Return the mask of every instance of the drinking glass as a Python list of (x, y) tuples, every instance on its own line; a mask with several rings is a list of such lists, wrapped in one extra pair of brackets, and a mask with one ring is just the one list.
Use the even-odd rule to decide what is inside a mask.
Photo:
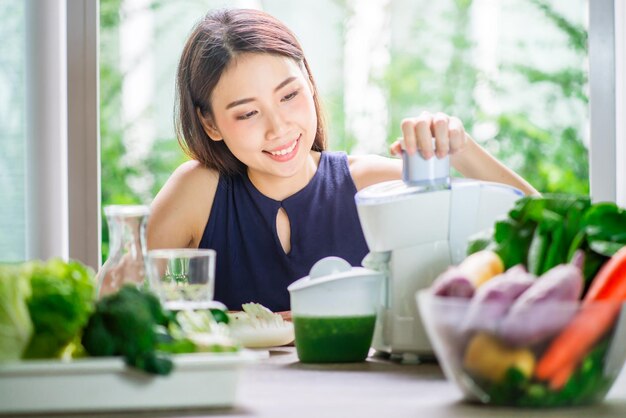
[(214, 307), (213, 297), (214, 295), (215, 251), (210, 249), (160, 249), (148, 251), (147, 255), (148, 273), (150, 285), (166, 308), (172, 311), (209, 309)]

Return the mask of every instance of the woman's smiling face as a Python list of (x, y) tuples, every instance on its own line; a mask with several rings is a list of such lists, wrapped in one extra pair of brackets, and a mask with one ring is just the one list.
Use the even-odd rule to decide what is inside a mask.
[(224, 140), (232, 154), (247, 166), (250, 176), (276, 176), (285, 178), (295, 176), (300, 172), (310, 154), (317, 128), (317, 121), (312, 87), (300, 64), (287, 57), (262, 53), (245, 53), (236, 57), (222, 75), (213, 92), (211, 101), (216, 129), (207, 132), (213, 140)]

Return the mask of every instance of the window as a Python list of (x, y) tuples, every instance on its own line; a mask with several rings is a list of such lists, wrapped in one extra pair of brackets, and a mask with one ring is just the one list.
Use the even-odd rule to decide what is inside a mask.
[(23, 23), (25, 16), (25, 3), (8, 0), (0, 0), (0, 17), (3, 23), (0, 27), (0, 58), (0, 193), (2, 197), (0, 204), (0, 261), (20, 261), (26, 259), (26, 208), (25, 204), (26, 194), (26, 137), (24, 121), (25, 117), (25, 55), (24, 51), (25, 39), (25, 29)]
[[(97, 268), (96, 257), (86, 257), (76, 248), (97, 248), (99, 239), (98, 120), (102, 123), (102, 203), (149, 202), (174, 167), (184, 159), (175, 142), (172, 129), (173, 75), (182, 44), (193, 23), (210, 8), (223, 6), (260, 7), (277, 16), (296, 31), (311, 62), (330, 123), (331, 148), (358, 152), (385, 152), (387, 143), (398, 135), (397, 121), (422, 109), (441, 110), (461, 116), (474, 137), (542, 190), (563, 190), (584, 192), (625, 205), (625, 179), (615, 175), (626, 170), (624, 135), (623, 105), (626, 93), (624, 86), (624, 31), (626, 15), (623, 3), (613, 0), (520, 0), (414, 1), (404, 0), (291, 2), (286, 0), (186, 0), (172, 3), (162, 0), (79, 2), (49, 1), (32, 8), (34, 1), (0, 0), (0, 15), (4, 22), (0, 31), (0, 143), (0, 262), (56, 255), (77, 257)], [(43, 118), (58, 122), (54, 142), (40, 123), (30, 123), (34, 113), (27, 107), (30, 91), (34, 102), (45, 103), (27, 70), (38, 69), (43, 84), (59, 87), (57, 99), (39, 108)], [(26, 44), (46, 25), (58, 29), (48, 45), (57, 47), (58, 75), (46, 67), (26, 65), (28, 59), (45, 57), (43, 51)], [(98, 83), (96, 62), (98, 35), (101, 55), (100, 119), (98, 116)], [(32, 178), (55, 181), (54, 187), (30, 187)], [(134, 20), (136, 40), (127, 44), (128, 28)], [(45, 145), (57, 153), (31, 152)], [(588, 30), (591, 55), (583, 47)], [(599, 119), (607, 104), (616, 108)], [(132, 99), (133, 86), (143, 89)], [(586, 103), (590, 98), (592, 111), (589, 116)], [(587, 83), (587, 61), (591, 69)], [(35, 127), (44, 133), (34, 136)], [(81, 104), (94, 102), (93, 108)]]
[[(316, 78), (329, 123), (330, 147), (354, 153), (386, 153), (388, 144), (401, 135), (400, 119), (425, 111), (443, 111), (460, 117), (476, 140), (543, 192), (589, 193), (588, 29), (587, 0), (494, 0), (454, 1), (404, 0), (291, 2), (282, 0), (239, 1), (229, 6), (261, 8), (285, 22), (299, 37)], [(176, 3), (153, 0), (132, 1), (102, 0), (101, 16), (102, 134), (102, 203), (149, 203), (177, 165), (185, 160), (174, 137), (172, 118), (175, 68), (183, 43), (194, 22), (210, 9), (225, 5), (219, 1), (185, 1), (185, 8)], [(532, 22), (534, 30), (528, 31), (528, 22)], [(106, 226), (102, 234), (106, 244)]]

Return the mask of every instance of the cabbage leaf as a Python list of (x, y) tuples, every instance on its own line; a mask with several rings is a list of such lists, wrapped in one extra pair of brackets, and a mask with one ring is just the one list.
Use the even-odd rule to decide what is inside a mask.
[(78, 262), (74, 261), (65, 262), (55, 258), (46, 262), (38, 261), (27, 262), (22, 265), (22, 274), (29, 278), (32, 290), (32, 294), (27, 303), (30, 314), (34, 327), (34, 333), (23, 357), (28, 358), (52, 358), (61, 356), (68, 344), (79, 339), (81, 331), (94, 308), (95, 294), (94, 274), (92, 270)]
[(20, 359), (31, 338), (33, 331), (33, 326), (28, 309), (26, 301), (31, 296), (31, 287), (28, 278), (20, 274), (19, 268), (15, 266), (4, 265), (0, 267), (0, 362), (16, 361)]

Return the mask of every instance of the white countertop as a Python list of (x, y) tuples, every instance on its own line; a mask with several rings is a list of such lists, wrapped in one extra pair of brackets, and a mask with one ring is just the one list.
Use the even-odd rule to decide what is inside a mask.
[(293, 347), (271, 349), (269, 357), (246, 367), (241, 376), (238, 391), (238, 400), (234, 408), (213, 410), (146, 411), (121, 414), (108, 414), (88, 415), (98, 417), (211, 417), (215, 416), (238, 417), (279, 417), (308, 418), (342, 417), (357, 418), (375, 417), (390, 418), (403, 417), (436, 418), (461, 417), (465, 418), (502, 417), (580, 418), (626, 417), (626, 370), (623, 371), (604, 402), (593, 406), (555, 409), (519, 409), (481, 406), (464, 402), (458, 389), (446, 379), (436, 364), (404, 365), (370, 357), (365, 363), (345, 364), (311, 365), (299, 363)]
[(298, 417), (382, 417), (386, 418), (399, 417), (445, 418), (450, 417), (586, 417), (626, 417), (626, 370), (623, 370), (605, 402), (591, 407), (532, 410), (487, 407), (463, 402), (461, 392), (451, 383), (446, 380), (438, 366), (434, 364), (404, 365), (373, 358), (364, 363), (321, 365), (308, 365), (299, 363), (293, 348), (283, 348), (271, 352), (270, 358), (251, 367), (244, 374), (240, 387), (238, 406), (227, 416)]

